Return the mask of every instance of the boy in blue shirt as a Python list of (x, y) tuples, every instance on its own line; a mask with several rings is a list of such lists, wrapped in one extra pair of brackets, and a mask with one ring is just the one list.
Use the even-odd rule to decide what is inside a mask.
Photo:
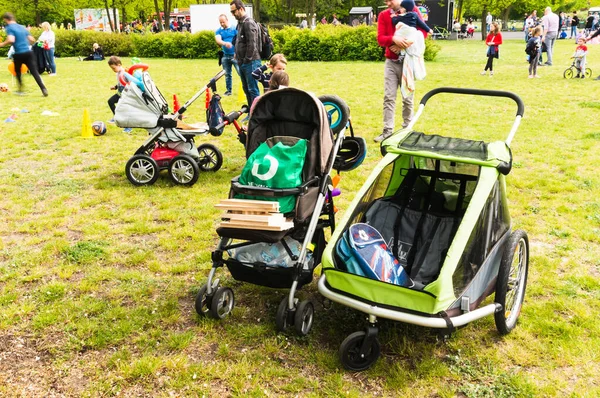
[(19, 90), (16, 92), (19, 96), (24, 94), (22, 85), (21, 72), (21, 68), (24, 63), (27, 66), (42, 92), (44, 96), (48, 96), (48, 92), (38, 72), (33, 53), (29, 46), (34, 43), (35, 39), (25, 27), (16, 23), (14, 15), (8, 12), (3, 15), (3, 19), (6, 25), (5, 29), (7, 36), (5, 41), (0, 44), (0, 48), (10, 43), (14, 48), (14, 52), (13, 57), (16, 75), (19, 86)]
[(226, 82), (226, 91), (223, 95), (228, 96), (232, 94), (232, 66), (234, 67), (239, 76), (239, 67), (237, 62), (234, 58), (235, 50), (233, 43), (237, 35), (237, 29), (229, 25), (228, 17), (222, 13), (219, 17), (220, 28), (215, 31), (215, 41), (221, 46), (223, 53), (221, 60), (222, 65), (225, 72)]

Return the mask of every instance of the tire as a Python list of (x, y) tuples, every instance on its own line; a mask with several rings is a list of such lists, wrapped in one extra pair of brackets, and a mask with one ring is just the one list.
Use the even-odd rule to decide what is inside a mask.
[(224, 287), (219, 287), (214, 294), (211, 301), (210, 314), (213, 318), (218, 319), (222, 319), (226, 317), (232, 310), (235, 304), (235, 300), (234, 295), (232, 289)]
[(587, 79), (591, 78), (592, 74), (592, 70), (590, 68), (586, 68), (585, 71), (584, 75), (586, 79)]
[(132, 184), (138, 186), (154, 184), (158, 178), (160, 170), (155, 160), (149, 156), (142, 154), (138, 154), (130, 158), (126, 165), (125, 171), (128, 179)]
[(205, 283), (200, 289), (196, 297), (195, 302), (195, 309), (198, 314), (202, 316), (208, 315), (210, 310), (212, 297), (208, 297), (206, 294), (207, 289), (207, 285)]
[(527, 234), (521, 230), (516, 230), (511, 235), (509, 241), (504, 249), (496, 283), (495, 302), (502, 305), (502, 310), (494, 314), (496, 327), (501, 335), (507, 335), (516, 325), (521, 309), (524, 300), (529, 266), (529, 246)]
[(359, 331), (349, 335), (342, 343), (339, 350), (340, 361), (346, 370), (355, 371), (362, 371), (368, 369), (378, 358), (380, 354), (380, 346), (377, 339), (372, 340), (372, 343), (364, 357), (360, 357), (360, 351), (364, 342), (366, 334), (364, 331)]
[(215, 146), (211, 144), (202, 144), (197, 148), (200, 155), (200, 159), (198, 165), (201, 171), (205, 171), (214, 172), (218, 171), (221, 167), (223, 163), (223, 157), (221, 151)]
[(285, 332), (290, 325), (288, 321), (288, 296), (286, 295), (280, 303), (277, 310), (276, 317), (276, 330), (279, 332)]
[(574, 72), (573, 68), (569, 68), (565, 70), (563, 74), (564, 78), (569, 79), (573, 78), (574, 74)]
[(317, 97), (323, 104), (327, 113), (331, 129), (334, 135), (336, 135), (345, 128), (350, 116), (350, 110), (347, 104), (340, 97), (333, 95), (325, 95)]
[(177, 184), (187, 186), (192, 186), (197, 182), (200, 172), (198, 164), (194, 159), (187, 155), (179, 155), (172, 159), (169, 165), (169, 174), (172, 180)]
[(294, 320), (294, 325), (296, 333), (300, 336), (306, 336), (310, 331), (313, 323), (314, 313), (314, 306), (310, 301), (306, 300), (301, 302), (300, 302), (296, 310)]

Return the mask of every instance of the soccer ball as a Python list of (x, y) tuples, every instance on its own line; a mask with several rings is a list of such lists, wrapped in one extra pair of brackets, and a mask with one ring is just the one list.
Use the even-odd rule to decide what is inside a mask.
[(9, 90), (9, 88), (7, 84), (5, 83), (1, 83), (0, 86), (0, 92), (8, 92)]
[(107, 130), (105, 123), (102, 121), (97, 121), (93, 123), (92, 124), (92, 129), (95, 136), (100, 136), (105, 134)]

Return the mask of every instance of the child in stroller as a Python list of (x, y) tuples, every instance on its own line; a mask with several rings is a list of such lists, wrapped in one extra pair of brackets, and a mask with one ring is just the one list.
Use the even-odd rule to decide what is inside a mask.
[[(156, 181), (161, 170), (167, 169), (172, 180), (177, 184), (191, 186), (198, 180), (200, 171), (216, 171), (221, 167), (223, 159), (221, 152), (212, 144), (205, 143), (196, 148), (193, 140), (196, 136), (209, 134), (220, 135), (220, 131), (212, 129), (205, 123), (190, 125), (181, 122), (180, 117), (195, 100), (207, 90), (216, 91), (216, 81), (224, 75), (224, 71), (220, 71), (213, 79), (173, 114), (169, 114), (167, 102), (153, 82), (147, 70), (147, 65), (137, 64), (129, 69), (129, 74), (138, 74), (139, 84), (130, 84), (124, 81), (124, 89), (115, 109), (115, 122), (120, 127), (146, 128), (150, 136), (127, 163), (125, 172), (130, 182), (135, 185), (150, 185)], [(235, 114), (236, 118), (246, 111), (243, 110)], [(138, 69), (143, 69), (144, 73), (134, 72)]]

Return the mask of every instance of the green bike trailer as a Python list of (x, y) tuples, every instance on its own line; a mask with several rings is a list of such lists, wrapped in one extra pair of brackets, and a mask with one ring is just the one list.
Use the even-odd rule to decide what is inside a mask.
[[(447, 335), (455, 328), (494, 313), (497, 328), (501, 334), (507, 334), (515, 327), (524, 298), (528, 268), (529, 243), (526, 233), (519, 230), (512, 232), (506, 192), (505, 179), (512, 167), (512, 154), (509, 146), (517, 130), (524, 111), (523, 101), (516, 95), (510, 92), (454, 88), (439, 88), (426, 93), (411, 123), (381, 144), (386, 153), (357, 194), (331, 238), (322, 257), (323, 272), (318, 284), (319, 292), (328, 299), (368, 314), (367, 330), (353, 333), (340, 345), (340, 360), (347, 369), (357, 371), (370, 367), (379, 357), (376, 321), (378, 317), (438, 329)], [(514, 100), (518, 108), (515, 120), (505, 142), (486, 142), (424, 134), (412, 130), (430, 98), (440, 93), (503, 97)], [(348, 250), (349, 228), (359, 223), (368, 224), (380, 232), (388, 248), (411, 280), (409, 284), (399, 285), (363, 276)], [(495, 292), (493, 303), (480, 307), (484, 299)]]

